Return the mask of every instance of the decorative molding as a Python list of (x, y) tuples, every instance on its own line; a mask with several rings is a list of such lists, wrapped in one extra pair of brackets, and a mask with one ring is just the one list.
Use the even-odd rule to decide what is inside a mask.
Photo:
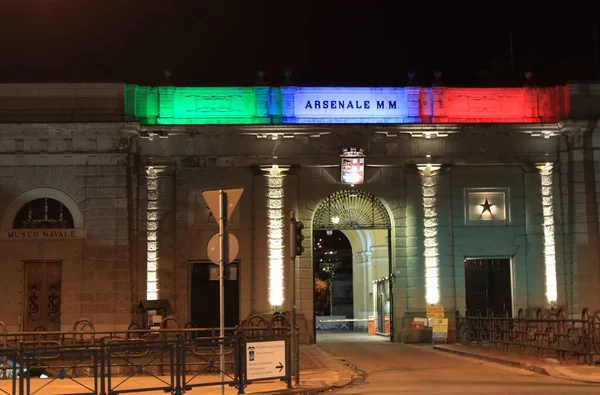
[(29, 202), (39, 198), (50, 198), (61, 202), (70, 212), (73, 218), (75, 228), (80, 229), (84, 227), (83, 216), (76, 202), (67, 194), (59, 190), (52, 188), (36, 188), (23, 193), (14, 199), (4, 211), (2, 222), (2, 229), (7, 230), (12, 229), (15, 216), (23, 206)]
[(421, 175), (426, 176), (434, 176), (438, 174), (442, 167), (442, 165), (438, 164), (417, 164), (417, 168), (421, 174)]
[(510, 198), (510, 188), (491, 188), (480, 187), (476, 188), (464, 188), (464, 202), (465, 224), (470, 225), (503, 225), (511, 223)]
[(313, 229), (391, 229), (391, 221), (390, 216), (380, 199), (368, 192), (361, 189), (344, 189), (331, 194), (320, 203), (313, 217)]
[(304, 136), (312, 138), (318, 138), (325, 135), (331, 134), (331, 132), (324, 132), (315, 131), (311, 132), (278, 132), (266, 133), (268, 132), (260, 133), (241, 133), (244, 135), (249, 135), (254, 136), (259, 139), (268, 139), (272, 140), (285, 139), (292, 139), (298, 137)]
[(578, 150), (584, 148), (585, 136), (586, 130), (580, 129), (575, 131), (575, 130), (567, 132), (562, 132), (565, 138), (565, 142), (568, 150)]

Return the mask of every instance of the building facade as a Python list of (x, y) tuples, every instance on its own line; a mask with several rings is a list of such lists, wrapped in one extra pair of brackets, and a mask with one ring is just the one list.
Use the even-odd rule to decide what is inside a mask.
[[(250, 315), (290, 311), (294, 292), (302, 342), (315, 341), (313, 231), (340, 229), (349, 238), (353, 251), (354, 318), (378, 317), (378, 331), (397, 341), (422, 341), (422, 334), (409, 328), (413, 317), (424, 317), (427, 306), (442, 306), (451, 321), (455, 312), (508, 314), (560, 307), (575, 317), (585, 308), (600, 310), (600, 282), (597, 159), (600, 84), (582, 84), (545, 88), (390, 88), (244, 87), (218, 88), (162, 86), (147, 87), (119, 84), (0, 84), (0, 194), (2, 266), (0, 319), (7, 331), (68, 330), (81, 318), (89, 319), (97, 330), (124, 330), (133, 322), (146, 325), (138, 307), (141, 301), (167, 300), (172, 321), (204, 327), (218, 326), (218, 281), (207, 248), (219, 227), (202, 194), (206, 190), (244, 188), (227, 226), (239, 243), (239, 252), (225, 273), (226, 326), (234, 326)], [(290, 211), (304, 224), (305, 252), (294, 259), (289, 225)]]

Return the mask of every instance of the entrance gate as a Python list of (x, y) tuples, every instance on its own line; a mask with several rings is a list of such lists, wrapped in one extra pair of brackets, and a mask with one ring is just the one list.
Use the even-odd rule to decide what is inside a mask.
[[(368, 272), (359, 281), (361, 289), (354, 290), (355, 304), (357, 295), (362, 296), (368, 306), (365, 306), (369, 316), (377, 316), (377, 332), (381, 334), (388, 334), (393, 342), (393, 284), (391, 250), (391, 220), (387, 210), (381, 201), (376, 197), (368, 192), (358, 189), (348, 189), (338, 191), (329, 196), (318, 206), (313, 218), (313, 231), (322, 230), (328, 231), (341, 230), (346, 236), (359, 232), (355, 239), (362, 239), (362, 235), (370, 236), (371, 242), (365, 242), (361, 244), (362, 251), (354, 251), (357, 247), (353, 245), (353, 253), (365, 252), (370, 257), (372, 253), (371, 249), (377, 247), (381, 253), (383, 246), (387, 257), (387, 265), (383, 270), (377, 266), (377, 259), (363, 264)], [(379, 238), (380, 245), (376, 246), (372, 242), (374, 233), (384, 231), (384, 236)], [(366, 321), (367, 316), (360, 320), (355, 317), (348, 321)], [(352, 282), (354, 287), (358, 286), (356, 279)], [(318, 263), (314, 262), (315, 268)], [(353, 261), (353, 268), (356, 266)]]

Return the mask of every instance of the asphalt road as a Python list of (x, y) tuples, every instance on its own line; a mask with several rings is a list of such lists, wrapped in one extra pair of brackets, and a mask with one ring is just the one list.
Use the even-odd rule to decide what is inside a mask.
[(591, 394), (600, 394), (600, 385), (580, 383), (550, 377), (523, 370), (432, 350), (430, 346), (414, 346), (385, 342), (323, 342), (318, 345), (364, 373), (363, 383), (357, 382), (347, 387), (333, 390), (329, 393), (340, 394), (374, 395), (415, 393), (436, 394)]

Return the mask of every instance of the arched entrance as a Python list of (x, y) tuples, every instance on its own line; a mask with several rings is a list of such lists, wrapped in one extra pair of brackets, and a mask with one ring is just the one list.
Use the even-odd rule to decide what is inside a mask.
[(358, 336), (371, 339), (382, 338), (393, 340), (393, 289), (391, 263), (391, 233), (392, 225), (390, 216), (382, 201), (370, 193), (363, 190), (351, 188), (335, 192), (321, 202), (314, 213), (313, 222), (313, 269), (315, 280), (315, 302), (321, 302), (323, 298), (323, 288), (327, 286), (330, 299), (329, 309), (315, 305), (315, 337), (319, 342), (332, 337), (331, 333), (336, 333), (336, 340), (354, 339)]
[[(3, 265), (7, 268), (6, 273), (18, 273), (18, 280), (3, 289), (4, 295), (14, 303), (20, 303), (21, 315), (14, 314), (11, 324), (26, 332), (43, 330), (48, 331), (61, 331), (63, 324), (63, 298), (71, 300), (77, 292), (74, 288), (80, 288), (75, 281), (63, 282), (63, 273), (72, 272), (76, 263), (80, 272), (80, 255), (82, 248), (81, 243), (72, 243), (76, 239), (83, 239), (84, 235), (82, 214), (76, 202), (69, 196), (61, 191), (50, 188), (41, 188), (28, 191), (18, 196), (7, 206), (2, 219), (3, 241), (11, 245), (3, 259)], [(21, 295), (19, 300), (12, 295)]]

